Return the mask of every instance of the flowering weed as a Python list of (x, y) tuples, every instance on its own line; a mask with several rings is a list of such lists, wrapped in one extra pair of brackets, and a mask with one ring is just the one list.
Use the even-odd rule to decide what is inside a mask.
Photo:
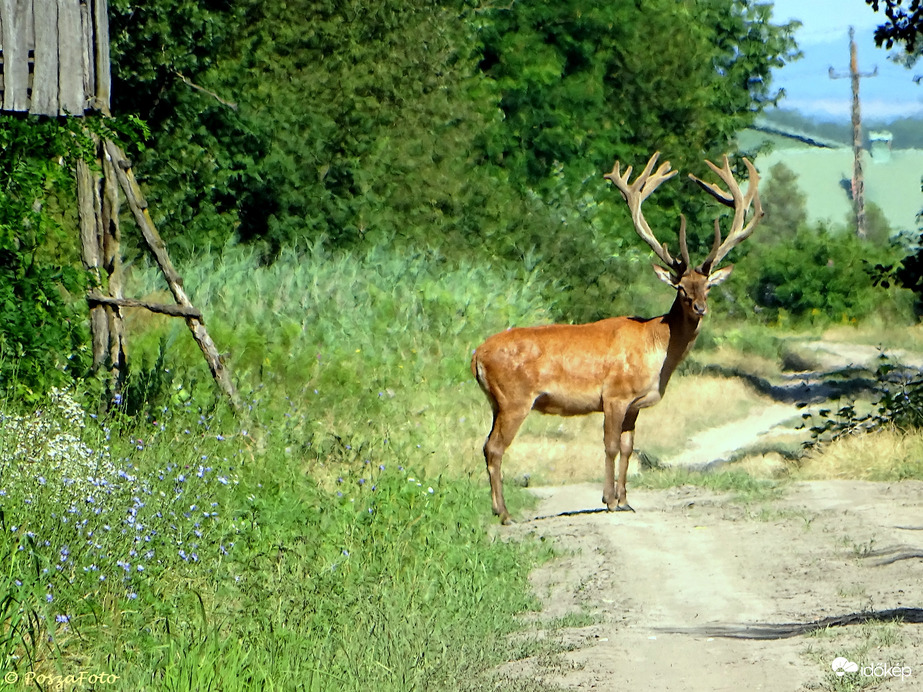
[(105, 621), (128, 610), (160, 612), (171, 599), (164, 594), (178, 579), (196, 581), (200, 562), (217, 572), (241, 530), (227, 510), (228, 486), (238, 482), (231, 448), (225, 456), (211, 454), (218, 444), (205, 438), (193, 439), (181, 455), (173, 453), (171, 440), (159, 440), (165, 431), (156, 426), (150, 435), (113, 436), (107, 427), (88, 423), (83, 410), (68, 393), (54, 389), (45, 407), (28, 415), (4, 416), (5, 425), (0, 435), (0, 550), (7, 568), (0, 580), (0, 592), (7, 600), (7, 634), (2, 654), (7, 662), (41, 659), (43, 647), (58, 647), (74, 631), (91, 622)]

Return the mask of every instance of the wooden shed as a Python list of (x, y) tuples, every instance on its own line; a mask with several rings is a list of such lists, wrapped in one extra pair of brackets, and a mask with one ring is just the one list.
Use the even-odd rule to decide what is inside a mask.
[(0, 89), (3, 111), (55, 116), (64, 115), (82, 116), (88, 109), (109, 113), (110, 73), (107, 0), (0, 0)]

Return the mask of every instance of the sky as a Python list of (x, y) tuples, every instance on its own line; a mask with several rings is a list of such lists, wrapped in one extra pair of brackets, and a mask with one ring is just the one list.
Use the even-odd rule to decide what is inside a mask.
[(783, 23), (791, 19), (799, 19), (802, 23), (795, 36), (804, 57), (774, 72), (773, 88), (785, 88), (786, 96), (779, 104), (780, 108), (793, 109), (820, 119), (849, 121), (851, 114), (851, 87), (849, 79), (830, 79), (828, 71), (832, 66), (838, 74), (849, 74), (849, 26), (855, 26), (859, 68), (860, 73), (871, 73), (877, 65), (879, 75), (860, 80), (861, 111), (864, 119), (887, 120), (916, 115), (923, 116), (923, 84), (913, 83), (913, 76), (923, 73), (923, 61), (910, 71), (888, 59), (888, 54), (898, 51), (898, 46), (889, 51), (875, 47), (873, 36), (875, 28), (884, 21), (883, 12), (876, 13), (864, 0), (774, 0), (773, 23)]

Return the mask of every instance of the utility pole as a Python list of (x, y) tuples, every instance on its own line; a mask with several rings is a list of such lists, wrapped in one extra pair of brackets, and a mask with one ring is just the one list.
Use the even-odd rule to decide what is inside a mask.
[(861, 78), (877, 76), (877, 65), (871, 73), (859, 73), (854, 27), (850, 27), (849, 31), (850, 45), (850, 74), (837, 74), (833, 67), (829, 67), (829, 75), (831, 79), (850, 78), (852, 87), (852, 118), (853, 134), (854, 168), (852, 183), (852, 193), (855, 213), (856, 231), (857, 236), (864, 239), (866, 235), (866, 227), (864, 189), (864, 181), (861, 160), (861, 152), (863, 141), (861, 122), (859, 87)]

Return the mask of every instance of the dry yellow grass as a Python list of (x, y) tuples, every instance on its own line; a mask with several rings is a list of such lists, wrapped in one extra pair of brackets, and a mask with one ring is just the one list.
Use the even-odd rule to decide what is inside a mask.
[(914, 325), (907, 325), (900, 322), (870, 319), (857, 326), (834, 326), (825, 330), (821, 338), (828, 341), (854, 343), (876, 346), (882, 345), (890, 349), (898, 348), (913, 351), (923, 351), (923, 323)]
[[(658, 459), (678, 452), (692, 436), (703, 430), (744, 418), (764, 400), (743, 382), (710, 376), (691, 375), (673, 378), (662, 402), (641, 412), (638, 419), (635, 448)], [(532, 413), (528, 418), (504, 458), (504, 474), (508, 479), (528, 475), (537, 482), (553, 484), (599, 480), (604, 472), (603, 425), (602, 414), (573, 418), (563, 418)], [(632, 472), (637, 471), (638, 461), (635, 455), (631, 467)]]
[(723, 468), (729, 471), (742, 471), (753, 478), (762, 479), (776, 479), (786, 477), (791, 466), (790, 462), (778, 452), (767, 452), (747, 456), (740, 460)]
[(696, 352), (691, 356), (694, 361), (704, 366), (716, 364), (733, 371), (739, 371), (762, 377), (770, 377), (778, 374), (780, 369), (778, 358), (771, 358), (750, 353), (746, 353), (736, 348), (726, 345), (722, 345), (714, 349)]
[(913, 478), (923, 478), (923, 432), (906, 433), (893, 429), (884, 429), (872, 433), (842, 438), (831, 443), (808, 457), (793, 474), (794, 478), (802, 480), (837, 479), (874, 480), (880, 481)]

